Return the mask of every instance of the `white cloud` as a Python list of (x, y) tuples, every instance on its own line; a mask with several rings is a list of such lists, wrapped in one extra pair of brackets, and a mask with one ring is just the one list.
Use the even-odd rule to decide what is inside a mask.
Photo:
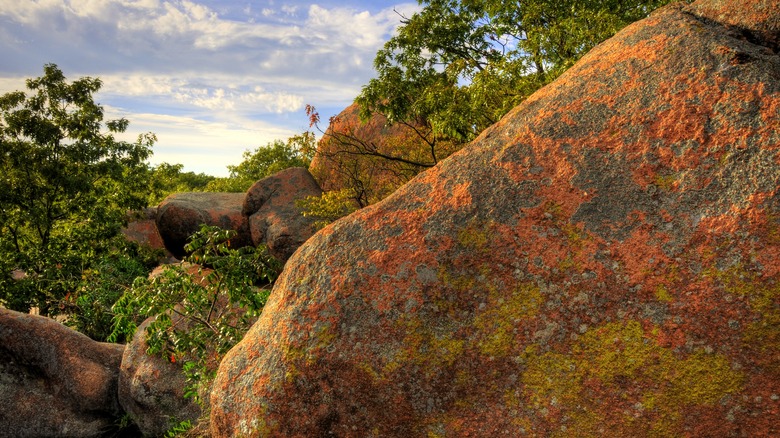
[(106, 111), (107, 119), (127, 117), (131, 122), (127, 132), (116, 136), (119, 140), (133, 142), (137, 140), (139, 134), (153, 131), (159, 140), (154, 149), (154, 154), (150, 162), (154, 165), (164, 162), (173, 163), (183, 163), (186, 171), (202, 172), (216, 176), (228, 176), (227, 166), (240, 164), (244, 150), (252, 150), (278, 139), (285, 139), (300, 132), (293, 130), (281, 128), (261, 122), (244, 120), (239, 123), (231, 123), (223, 121), (207, 121), (193, 117), (146, 113), (137, 113), (129, 114), (122, 110), (108, 107)]
[(281, 7), (281, 11), (286, 14), (292, 16), (296, 15), (298, 8), (297, 6), (288, 5), (284, 5)]
[[(212, 164), (212, 173), (221, 172), (226, 164), (237, 164), (244, 149), (298, 133), (305, 120), (302, 109), (306, 103), (316, 105), (323, 113), (336, 112), (350, 104), (365, 83), (374, 75), (372, 64), (374, 55), (401, 20), (393, 7), (407, 15), (420, 7), (413, 3), (394, 5), (388, 1), (384, 10), (372, 5), (370, 10), (355, 0), (331, 4), (304, 4), (295, 0), (262, 3), (201, 0), (0, 0), (0, 58), (8, 61), (0, 64), (0, 93), (24, 88), (24, 79), (41, 75), (43, 64), (56, 62), (70, 80), (83, 76), (100, 77), (103, 81), (99, 103), (125, 115), (140, 132), (152, 131), (159, 135), (156, 157), (186, 165), (198, 156), (210, 157), (201, 163)], [(238, 149), (224, 166), (206, 146), (224, 143)], [(200, 152), (184, 153), (187, 147), (198, 148)]]

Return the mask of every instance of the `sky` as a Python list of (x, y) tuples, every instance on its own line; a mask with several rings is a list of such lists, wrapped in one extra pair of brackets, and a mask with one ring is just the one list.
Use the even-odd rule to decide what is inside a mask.
[(69, 81), (87, 76), (101, 79), (103, 86), (94, 99), (104, 107), (106, 120), (126, 117), (131, 124), (120, 140), (135, 141), (140, 133), (154, 132), (158, 139), (150, 163), (184, 164), (184, 170), (227, 177), (227, 166), (240, 164), (244, 150), (252, 151), (275, 140), (283, 140), (309, 129), (305, 105), (315, 105), (324, 122), (348, 106), (375, 74), (372, 63), (376, 52), (391, 36), (403, 16), (408, 16), (420, 8), (415, 1), (387, 0), (366, 1), (348, 0), (325, 0), (315, 3), (292, 0), (245, 1), (187, 0), (0, 0), (0, 94), (25, 88), (25, 79), (42, 76), (44, 64), (56, 63)]

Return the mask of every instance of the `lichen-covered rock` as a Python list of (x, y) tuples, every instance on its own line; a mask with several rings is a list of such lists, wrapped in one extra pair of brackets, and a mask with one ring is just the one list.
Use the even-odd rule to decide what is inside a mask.
[(777, 45), (780, 0), (702, 0), (691, 6), (672, 5), (627, 28), (589, 53), (566, 74), (528, 99), (468, 147), (413, 180), (385, 201), (351, 215), (317, 233), (290, 259), (258, 323), (221, 363), (212, 394), (211, 430), (214, 436), (729, 436), (776, 436), (780, 434), (780, 62)]
[(192, 234), (199, 230), (202, 224), (217, 226), (224, 229), (234, 230), (238, 233), (231, 241), (231, 246), (240, 247), (252, 245), (247, 220), (241, 213), (245, 197), (245, 193), (228, 193), (192, 192), (171, 194), (159, 205), (156, 219), (157, 227), (167, 249), (176, 257), (180, 259), (185, 255), (184, 246)]
[(118, 393), (120, 404), (138, 426), (144, 436), (161, 436), (173, 426), (188, 419), (194, 423), (200, 417), (201, 408), (193, 399), (184, 397), (187, 380), (180, 362), (172, 362), (158, 355), (147, 355), (148, 344), (145, 340), (146, 329), (155, 317), (151, 317), (139, 326), (134, 337), (128, 345), (122, 359)]
[(17, 437), (103, 437), (115, 430), (122, 413), (117, 397), (118, 374), (124, 346), (97, 342), (49, 318), (21, 313), (0, 308), (0, 436)]
[(127, 225), (121, 229), (122, 234), (130, 241), (155, 250), (163, 250), (166, 257), (170, 258), (173, 255), (167, 250), (157, 227), (156, 219), (157, 215), (157, 207), (147, 207), (146, 209), (131, 213)]
[(249, 217), (249, 225), (252, 241), (255, 245), (267, 245), (270, 254), (284, 263), (304, 241), (313, 235), (316, 230), (314, 226), (315, 218), (303, 216), (300, 208), (296, 205), (296, 201), (311, 196), (321, 196), (322, 190), (307, 169), (297, 167), (283, 170), (256, 182), (247, 192), (243, 207), (243, 214)]

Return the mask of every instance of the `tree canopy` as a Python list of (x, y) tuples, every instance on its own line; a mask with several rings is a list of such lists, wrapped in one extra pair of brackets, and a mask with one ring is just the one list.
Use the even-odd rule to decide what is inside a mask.
[(316, 140), (313, 133), (307, 131), (289, 138), (285, 141), (281, 140), (276, 140), (258, 148), (251, 152), (247, 149), (243, 154), (243, 161), (237, 165), (228, 165), (230, 175), (226, 178), (217, 178), (207, 184), (205, 191), (226, 192), (242, 192), (248, 190), (251, 185), (257, 181), (287, 168), (294, 167), (308, 167), (316, 149)]
[[(346, 193), (360, 206), (376, 201), (413, 177), (456, 151), (541, 87), (553, 81), (589, 50), (628, 24), (641, 18), (672, 0), (539, 0), (508, 2), (496, 0), (421, 0), (422, 9), (410, 17), (404, 17), (397, 33), (378, 51), (374, 63), (377, 75), (365, 85), (356, 100), (362, 125), (355, 123), (352, 106), (330, 121), (314, 160), (313, 171), (325, 189)], [(309, 113), (312, 124), (318, 125), (319, 115), (310, 106)]]
[(28, 92), (16, 91), (0, 96), (0, 243), (0, 303), (20, 311), (38, 305), (43, 313), (72, 289), (72, 281), (78, 281), (81, 272), (118, 231), (128, 210), (145, 207), (149, 189), (145, 180), (147, 158), (156, 139), (153, 134), (142, 134), (135, 143), (115, 140), (114, 134), (125, 131), (129, 122), (125, 119), (103, 121), (103, 108), (95, 102), (93, 96), (101, 87), (101, 80), (87, 77), (69, 83), (57, 65), (47, 64), (42, 77), (26, 80)]
[(397, 34), (391, 38), (377, 54), (374, 64), (378, 75), (367, 84), (358, 98), (365, 119), (375, 112), (385, 115), (391, 123), (414, 123), (428, 126), (430, 138), (444, 137), (463, 142), (469, 141), (540, 87), (552, 81), (598, 43), (610, 37), (627, 24), (645, 17), (652, 11), (671, 0), (539, 0), (516, 2), (493, 0), (422, 0), (423, 10), (405, 19)]

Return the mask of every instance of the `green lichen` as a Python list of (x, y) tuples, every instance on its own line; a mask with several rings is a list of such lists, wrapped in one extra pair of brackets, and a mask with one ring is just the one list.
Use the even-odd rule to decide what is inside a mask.
[(668, 174), (666, 175), (658, 175), (653, 179), (653, 183), (658, 189), (666, 191), (671, 191), (674, 187), (675, 184), (678, 179), (678, 174)]
[(478, 345), (482, 354), (493, 357), (502, 357), (508, 355), (513, 350), (515, 337), (514, 330), (522, 320), (530, 319), (536, 316), (543, 301), (543, 297), (538, 287), (531, 283), (519, 284), (511, 293), (506, 294), (494, 287), (489, 288), (487, 299), (475, 318), (474, 325), (482, 335), (482, 339)]
[(729, 294), (746, 298), (751, 309), (758, 317), (748, 324), (743, 333), (743, 342), (752, 349), (757, 350), (760, 355), (755, 359), (760, 362), (765, 362), (776, 373), (780, 373), (780, 364), (773, 358), (780, 349), (780, 285), (773, 281), (768, 281), (747, 270), (740, 263), (722, 271), (712, 267), (704, 271), (704, 275), (717, 281)]
[(482, 223), (472, 222), (465, 227), (458, 231), (457, 238), (457, 243), (463, 248), (474, 251), (483, 251), (488, 250), (488, 244), (491, 233), (491, 223)]
[(424, 324), (422, 320), (411, 317), (405, 317), (398, 320), (395, 325), (401, 333), (405, 333), (404, 338), (395, 351), (387, 355), (387, 360), (378, 368), (365, 364), (363, 368), (372, 376), (378, 380), (391, 378), (396, 371), (404, 367), (412, 365), (419, 366), (422, 371), (428, 375), (434, 374), (444, 367), (452, 367), (462, 355), (465, 347), (465, 341), (455, 337), (451, 330), (435, 330)]
[[(444, 266), (440, 266), (438, 273), (438, 280), (441, 284), (458, 292), (466, 292), (472, 290), (476, 287), (476, 277), (478, 276), (473, 273), (453, 273)], [(487, 272), (487, 267), (485, 267), (480, 271)], [(434, 302), (437, 305), (442, 304)]]
[(267, 422), (265, 418), (267, 414), (268, 408), (267, 403), (261, 402), (258, 407), (259, 412), (252, 416), (251, 420), (245, 418), (241, 419), (238, 425), (238, 436), (242, 437), (259, 436), (263, 437), (266, 436), (270, 436), (274, 431), (272, 425)]
[(658, 285), (655, 290), (655, 296), (658, 301), (665, 303), (669, 303), (673, 301), (673, 297), (668, 290), (664, 285)]
[(725, 356), (698, 351), (686, 357), (679, 357), (669, 349), (659, 345), (646, 333), (639, 321), (630, 320), (626, 322), (611, 323), (590, 330), (580, 337), (568, 353), (550, 352), (538, 353), (537, 348), (529, 347), (524, 355), (527, 367), (522, 379), (524, 398), (530, 407), (545, 412), (554, 410), (565, 412), (568, 418), (567, 431), (559, 436), (570, 436), (575, 430), (580, 437), (598, 433), (599, 420), (614, 415), (612, 400), (631, 406), (639, 407), (635, 418), (625, 417), (622, 426), (627, 430), (643, 429), (656, 436), (672, 436), (676, 434), (684, 409), (693, 406), (712, 405), (741, 389), (744, 376), (732, 368)]

